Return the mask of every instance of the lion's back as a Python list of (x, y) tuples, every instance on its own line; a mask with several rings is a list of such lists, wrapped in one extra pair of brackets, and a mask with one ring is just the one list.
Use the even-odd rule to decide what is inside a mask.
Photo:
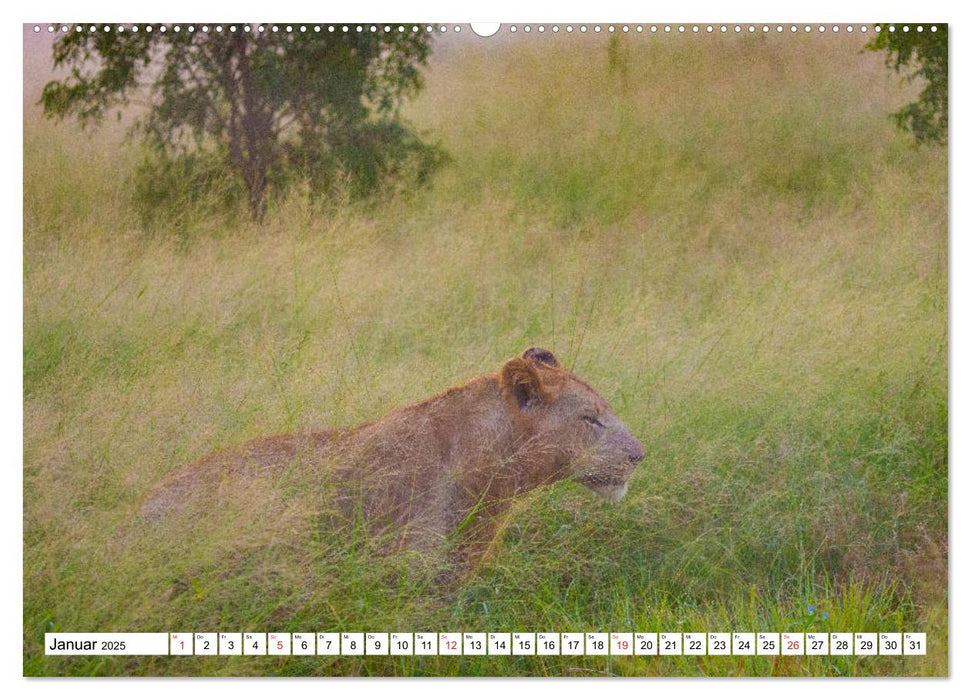
[(274, 435), (255, 439), (234, 447), (214, 452), (168, 475), (152, 489), (141, 508), (142, 517), (147, 521), (154, 522), (171, 515), (179, 515), (204, 509), (218, 502), (222, 491), (230, 497), (241, 484), (271, 486), (290, 471), (299, 471), (302, 479), (305, 472), (314, 472), (333, 451), (338, 432), (331, 430), (312, 433)]

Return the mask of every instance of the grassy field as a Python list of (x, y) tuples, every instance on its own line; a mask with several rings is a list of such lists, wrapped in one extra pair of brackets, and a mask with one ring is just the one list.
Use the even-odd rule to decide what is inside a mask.
[[(453, 161), (424, 190), (370, 202), (311, 205), (300, 191), (273, 202), (265, 225), (173, 210), (173, 231), (142, 229), (134, 212), (132, 178), (139, 156), (115, 125), (94, 134), (43, 121), (34, 107), (27, 109), (24, 150), (24, 673), (28, 675), (358, 674), (363, 675), (947, 675), (947, 161), (944, 147), (916, 147), (886, 116), (913, 96), (856, 37), (560, 37), (496, 42), (448, 40), (432, 56), (426, 91), (407, 109), (412, 120), (447, 149)], [(624, 501), (606, 505), (577, 484), (561, 483), (519, 504), (492, 560), (457, 591), (424, 584), (385, 585), (398, 562), (347, 552), (314, 527), (314, 505), (297, 489), (289, 500), (255, 499), (203, 532), (145, 530), (135, 516), (142, 496), (165, 474), (215, 449), (264, 434), (362, 422), (488, 371), (532, 344), (549, 348), (604, 395), (648, 451)], [(42, 634), (54, 631), (238, 631), (924, 631), (929, 636), (927, 657), (401, 658), (45, 657)], [(32, 75), (26, 94), (44, 82)]]

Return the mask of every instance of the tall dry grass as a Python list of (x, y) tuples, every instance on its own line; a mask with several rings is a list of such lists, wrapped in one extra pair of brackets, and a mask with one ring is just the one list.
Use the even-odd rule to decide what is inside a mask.
[[(376, 202), (311, 204), (300, 190), (274, 203), (266, 225), (190, 220), (178, 236), (141, 229), (130, 199), (138, 151), (119, 143), (117, 129), (90, 134), (28, 114), (25, 130), (24, 332), (25, 674), (310, 673), (407, 674), (942, 674), (947, 672), (947, 152), (914, 146), (886, 118), (908, 95), (859, 37), (560, 37), (491, 43), (454, 40), (441, 44), (409, 117), (450, 151), (454, 162), (426, 188)], [(256, 435), (362, 422), (484, 372), (532, 344), (545, 346), (602, 392), (649, 451), (624, 503), (606, 508), (578, 486), (565, 483), (529, 498), (515, 511), (493, 561), (459, 591), (445, 593), (396, 578), (396, 565), (334, 547), (314, 524), (315, 504), (300, 494), (258, 493), (198, 533), (142, 531), (134, 515), (141, 497), (161, 476), (209, 452)], [(720, 659), (558, 659), (79, 659), (43, 657), (42, 632), (112, 630), (633, 630), (926, 630), (931, 653), (926, 658)]]

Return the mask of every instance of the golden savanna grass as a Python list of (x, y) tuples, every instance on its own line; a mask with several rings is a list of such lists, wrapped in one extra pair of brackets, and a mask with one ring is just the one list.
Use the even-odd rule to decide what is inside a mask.
[[(25, 120), (24, 337), (24, 671), (36, 674), (942, 675), (947, 673), (947, 164), (944, 148), (918, 147), (886, 117), (914, 95), (857, 36), (550, 36), (490, 42), (463, 37), (439, 42), (429, 64), (426, 90), (407, 107), (408, 118), (448, 151), (453, 161), (424, 188), (361, 203), (336, 200), (312, 204), (299, 188), (274, 200), (266, 224), (173, 210), (176, 233), (138, 223), (130, 184), (141, 155), (113, 123), (94, 133), (44, 121), (32, 106)], [(359, 424), (489, 371), (531, 345), (544, 346), (600, 391), (648, 452), (621, 504), (602, 505), (577, 484), (558, 484), (515, 508), (492, 562), (458, 591), (443, 592), (403, 576), (400, 562), (330, 541), (303, 484), (247, 494), (202, 538), (140, 528), (136, 514), (143, 495), (166, 474), (210, 452), (260, 435)], [(569, 631), (926, 631), (931, 652), (925, 657), (583, 659), (530, 657), (260, 659), (44, 657), (44, 631), (237, 631), (544, 630)], [(44, 78), (30, 72), (24, 88), (35, 96)], [(27, 52), (49, 50), (28, 37)]]

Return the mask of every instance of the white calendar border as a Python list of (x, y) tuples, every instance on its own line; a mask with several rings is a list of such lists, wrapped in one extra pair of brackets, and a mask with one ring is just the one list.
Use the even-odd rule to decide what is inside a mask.
[[(508, 0), (494, 0), (476, 10), (464, 8), (458, 19), (454, 3), (425, 1), (408, 5), (419, 7), (413, 14), (451, 21), (483, 20), (534, 21), (539, 13), (544, 21), (608, 21), (614, 15), (623, 20), (642, 17), (649, 21), (705, 21), (714, 18), (780, 21), (870, 22), (881, 17), (902, 17), (915, 21), (956, 21), (942, 2), (907, 3), (894, 0), (848, 4), (831, 0), (786, 7), (766, 1), (725, 4), (708, 1), (691, 5), (676, 3), (647, 5), (607, 0), (583, 4), (565, 0), (544, 8)], [(18, 550), (23, 543), (22, 489), (13, 484), (3, 492), (6, 531), (20, 535), (3, 539), (14, 565), (6, 567), (5, 593), (10, 598), (2, 608), (4, 634), (0, 639), (5, 678), (24, 684), (24, 694), (59, 696), (71, 691), (78, 679), (66, 678), (49, 681), (23, 678), (23, 647), (21, 635), (9, 633), (23, 624), (23, 561)], [(124, 18), (129, 21), (171, 21), (203, 15), (207, 17), (226, 14), (180, 0), (167, 1), (161, 14), (152, 4), (132, 5), (118, 1), (83, 3), (52, 0), (39, 6), (19, 5), (4, 10), (4, 27), (57, 17), (80, 19), (77, 14)], [(965, 244), (952, 234), (949, 249), (952, 321), (949, 327), (950, 348), (967, 348), (969, 298), (967, 276), (959, 274), (971, 263)], [(2, 318), (10, 337), (22, 340), (22, 236), (6, 236), (1, 277), (6, 283)], [(22, 173), (22, 119), (15, 108), (2, 116), (11, 163), (4, 182), (5, 210), (12, 219), (23, 220), (19, 180)], [(141, 700), (170, 699), (174, 686), (159, 680), (139, 679), (138, 686), (114, 679), (84, 679), (85, 686), (103, 698), (130, 698), (136, 691)], [(464, 700), (493, 699), (498, 686), (455, 679), (408, 679), (408, 686), (428, 698), (461, 692)], [(816, 697), (821, 689), (817, 683), (772, 683), (732, 678), (732, 687), (751, 697), (776, 697), (782, 689), (788, 698)], [(963, 636), (955, 631), (968, 629), (967, 606), (953, 593), (950, 599), (949, 668), (952, 678), (968, 676), (955, 660), (963, 659)], [(336, 20), (382, 19), (402, 13), (401, 4), (383, 0), (363, 6), (350, 4), (327, 7), (327, 16)], [(967, 116), (967, 84), (971, 69), (967, 44), (952, 53), (952, 111)], [(7, 479), (22, 478), (22, 421), (12, 420), (2, 426)], [(180, 679), (178, 691), (211, 692), (215, 681), (232, 684), (235, 697), (261, 697), (269, 687), (263, 683), (246, 685), (238, 680)], [(968, 374), (952, 366), (949, 371), (952, 426), (967, 418)], [(9, 86), (22, 85), (22, 47), (7, 34), (1, 69)], [(950, 590), (956, 592), (955, 581), (968, 581), (966, 558), (968, 536), (951, 537)], [(2, 345), (5, 387), (19, 386), (17, 371), (22, 361), (22, 341)], [(891, 685), (891, 679), (871, 679), (881, 684), (881, 698), (912, 697), (929, 681), (917, 678)], [(952, 142), (951, 172), (965, 184), (968, 158), (963, 135)], [(965, 205), (960, 197), (950, 197), (950, 231), (967, 231)], [(237, 16), (258, 17), (268, 14), (265, 3), (242, 0), (232, 10)], [(571, 684), (555, 680), (558, 694), (571, 698), (589, 694), (589, 683)], [(968, 496), (966, 477), (952, 469), (949, 498), (959, 504), (958, 493)], [(951, 442), (951, 463), (963, 465), (967, 449), (958, 429)], [(951, 511), (950, 532), (968, 535), (966, 508)], [(681, 679), (651, 679), (651, 692), (684, 690)], [(8, 415), (22, 416), (22, 393), (7, 390)], [(504, 680), (502, 690), (536, 691), (531, 680)], [(936, 697), (955, 696), (956, 682), (932, 686)], [(286, 1), (273, 3), (273, 15), (294, 16)], [(292, 689), (294, 684), (316, 683), (316, 679), (267, 679), (267, 683), (284, 682)], [(295, 2), (297, 14), (305, 12), (308, 5)], [(859, 694), (861, 679), (847, 689)], [(835, 687), (829, 683), (823, 691), (831, 693)], [(355, 682), (330, 678), (330, 682)], [(727, 682), (711, 678), (707, 683)]]

